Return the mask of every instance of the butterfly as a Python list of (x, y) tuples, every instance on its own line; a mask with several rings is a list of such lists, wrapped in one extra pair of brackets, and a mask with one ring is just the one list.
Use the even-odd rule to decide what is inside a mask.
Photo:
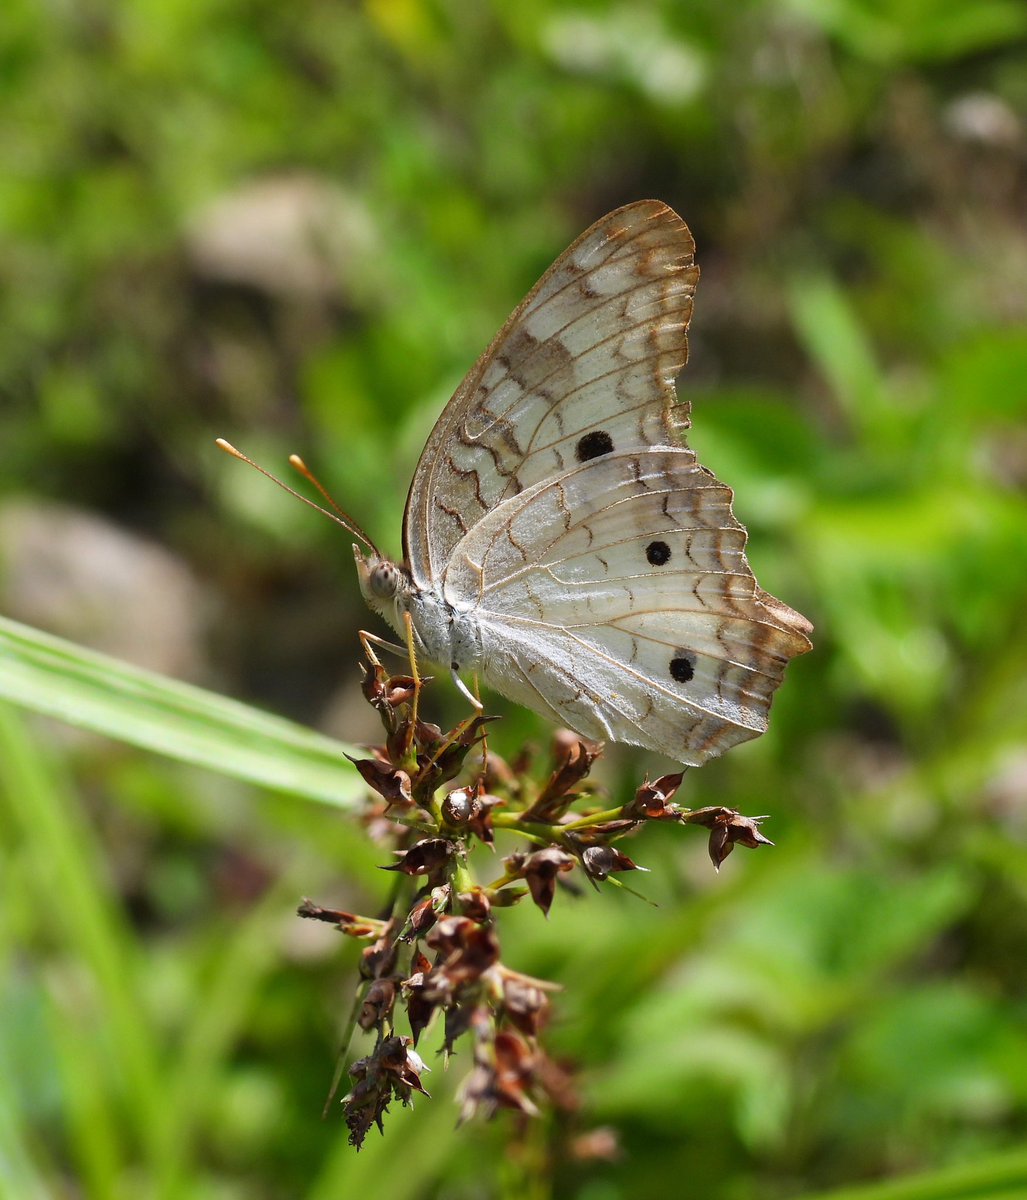
[[(771, 698), (790, 659), (811, 649), (811, 622), (759, 587), (745, 557), (746, 531), (732, 513), (733, 491), (699, 463), (680, 436), (689, 426), (689, 406), (676, 396), (675, 380), (687, 360), (687, 334), (698, 276), (692, 236), (680, 217), (661, 201), (645, 200), (618, 209), (597, 221), (558, 258), (513, 312), (446, 405), (420, 456), (407, 497), (403, 528), (404, 562), (395, 564), (338, 508), (336, 519), (364, 544), (353, 546), (361, 592), (371, 608), (385, 619), (423, 657), (448, 667), (458, 688), (480, 709), (459, 673), (472, 673), (497, 692), (591, 739), (631, 743), (694, 766), (766, 731)], [(220, 438), (221, 448), (256, 465)], [(296, 457), (293, 464), (317, 483)]]

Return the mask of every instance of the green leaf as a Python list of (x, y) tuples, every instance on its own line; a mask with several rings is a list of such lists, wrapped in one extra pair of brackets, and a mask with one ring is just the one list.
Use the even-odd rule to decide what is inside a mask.
[(970, 1164), (896, 1181), (891, 1181), (805, 1196), (802, 1200), (1017, 1200), (1027, 1194), (1027, 1155), (1022, 1152), (982, 1159)]
[(789, 287), (789, 298), (792, 318), (800, 341), (829, 384), (837, 401), (857, 428), (870, 424), (883, 408), (884, 386), (872, 347), (840, 287), (828, 276), (810, 276), (792, 280)]
[(57, 997), (51, 1019), (63, 1025), (55, 1047), (67, 1098), (72, 1136), (78, 1145), (87, 1178), (101, 1186), (113, 1176), (118, 1155), (116, 1126), (105, 1087), (92, 1094), (81, 1086), (82, 1080), (98, 1081), (101, 1062), (110, 1063), (131, 1097), (131, 1120), (149, 1168), (158, 1181), (169, 1177), (172, 1149), (158, 1066), (159, 1052), (153, 1024), (140, 1019), (136, 950), (122, 912), (107, 891), (101, 847), (70, 787), (64, 786), (59, 765), (34, 744), (18, 715), (4, 705), (0, 709), (0, 810), (6, 827), (17, 833), (19, 854), (27, 868), (25, 875), (32, 921), (75, 949), (78, 963), (87, 967), (97, 1003), (89, 1037), (75, 1025), (89, 1009), (92, 999), (74, 1004)]
[(344, 754), (353, 748), (298, 725), (199, 688), (127, 664), (9, 620), (0, 617), (0, 697), (88, 730), (182, 761), (266, 787), (343, 807), (351, 807), (364, 789)]

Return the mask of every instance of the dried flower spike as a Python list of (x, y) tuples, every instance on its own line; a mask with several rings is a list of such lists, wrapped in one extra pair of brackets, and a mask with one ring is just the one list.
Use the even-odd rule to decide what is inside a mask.
[[(735, 845), (770, 845), (755, 819), (718, 806), (689, 812), (671, 802), (682, 782), (681, 773), (644, 781), (627, 804), (606, 808), (589, 776), (600, 750), (564, 730), (554, 738), (552, 765), (540, 784), (530, 774), (536, 756), (525, 749), (508, 766), (483, 746), (487, 717), (476, 714), (446, 732), (416, 715), (425, 680), (415, 674), (388, 676), (369, 654), (363, 692), (382, 720), (386, 743), (354, 763), (376, 796), (366, 815), (391, 846), (395, 861), (382, 867), (396, 879), (391, 914), (386, 918), (369, 918), (303, 901), (299, 915), (333, 924), (347, 935), (369, 940), (360, 961), (361, 990), (351, 1019), (353, 1026), (375, 1037), (372, 1051), (351, 1065), (352, 1088), (342, 1102), (352, 1144), (360, 1146), (372, 1124), (380, 1127), (393, 1099), (407, 1104), (415, 1091), (427, 1096), (420, 1079), (425, 1067), (413, 1048), (433, 1019), (443, 1023), (443, 1052), (452, 1053), (464, 1039), (473, 1042), (473, 1066), (461, 1090), (461, 1120), (506, 1109), (534, 1117), (544, 1103), (573, 1113), (579, 1104), (568, 1071), (547, 1057), (538, 1042), (550, 1015), (552, 984), (520, 974), (504, 964), (495, 913), (527, 896), (548, 916), (558, 886), (578, 871), (595, 887), (608, 886), (614, 874), (642, 869), (616, 843), (651, 821), (701, 825), (710, 831), (710, 852), (717, 869)], [(487, 885), (474, 880), (468, 855), (477, 841), (492, 847), (498, 832), (521, 841), (503, 860), (503, 875)], [(442, 791), (462, 771), (463, 781)], [(396, 1029), (404, 1021), (410, 1036)]]

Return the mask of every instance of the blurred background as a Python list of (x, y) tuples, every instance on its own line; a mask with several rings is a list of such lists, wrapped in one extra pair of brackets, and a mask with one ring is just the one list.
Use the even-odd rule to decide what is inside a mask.
[[(357, 629), (367, 625), (345, 534), (212, 446), (221, 434), (274, 470), (295, 450), (384, 548), (398, 554), (404, 493), (426, 434), (455, 386), (521, 296), (570, 240), (611, 207), (648, 196), (667, 200), (692, 227), (702, 269), (684, 394), (701, 459), (734, 487), (760, 583), (814, 620), (815, 651), (791, 666), (766, 736), (687, 776), (678, 801), (764, 813), (776, 848), (738, 852), (714, 875), (700, 830), (652, 828), (630, 845), (656, 908), (614, 890), (502, 916), (505, 961), (566, 984), (547, 1044), (581, 1071), (581, 1110), (535, 1136), (542, 1181), (571, 1197), (782, 1198), (953, 1166), (985, 1193), (1027, 1133), (1027, 14), (1021, 0), (811, 0), (462, 3), (457, 0), (8, 3), (0, 21), (0, 613), (359, 743), (378, 732), (357, 691)], [(0, 1170), (15, 1196), (239, 1198), (505, 1196), (504, 1121), (456, 1129), (451, 1094), (467, 1054), (445, 1071), (428, 1043), (432, 1101), (395, 1112), (357, 1158), (337, 1117), (319, 1119), (353, 985), (356, 946), (292, 915), (299, 896), (372, 913), (386, 894), (377, 851), (339, 808), (260, 789), (5, 708), (0, 726)], [(496, 750), (547, 744), (546, 725), (497, 701)], [(617, 797), (668, 765), (613, 748), (603, 778)], [(620, 1131), (616, 1162), (577, 1159), (569, 1140), (600, 1125)], [(429, 699), (437, 721), (461, 716), (458, 697), (441, 682)]]

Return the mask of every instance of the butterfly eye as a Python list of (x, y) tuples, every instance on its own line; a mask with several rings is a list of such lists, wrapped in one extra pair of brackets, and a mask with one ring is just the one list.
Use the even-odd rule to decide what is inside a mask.
[(369, 574), (369, 586), (373, 595), (382, 598), (391, 598), (399, 591), (400, 574), (399, 569), (391, 562), (383, 561), (377, 563), (371, 570)]

